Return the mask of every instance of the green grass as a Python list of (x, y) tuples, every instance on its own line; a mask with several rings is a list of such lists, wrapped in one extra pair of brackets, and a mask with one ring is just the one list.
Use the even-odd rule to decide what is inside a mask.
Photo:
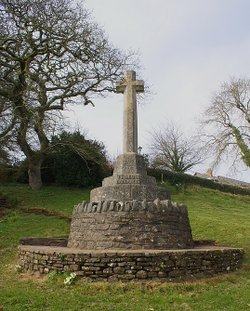
[[(11, 310), (79, 310), (140, 311), (193, 310), (197, 311), (210, 310), (218, 311), (227, 310), (250, 310), (250, 196), (237, 196), (197, 187), (191, 187), (182, 192), (176, 192), (173, 196), (173, 201), (187, 204), (194, 238), (199, 239), (214, 239), (220, 245), (243, 247), (246, 253), (242, 269), (237, 272), (202, 280), (182, 283), (159, 283), (155, 282), (133, 283), (89, 283), (79, 280), (73, 285), (67, 288), (63, 283), (64, 275), (54, 276), (54, 278), (32, 276), (15, 272), (16, 257), (19, 238), (26, 236), (54, 236), (67, 235), (69, 231), (69, 221), (56, 217), (23, 213), (20, 209), (20, 205), (14, 210), (8, 210), (6, 216), (0, 220), (0, 306), (4, 306), (4, 311)], [(46, 187), (39, 191), (33, 192), (25, 185), (1, 185), (0, 191), (17, 198), (23, 208), (43, 208), (66, 215), (71, 215), (74, 204), (87, 199), (89, 194), (86, 190), (55, 187)]]
[(173, 196), (174, 200), (183, 203), (188, 206), (189, 215), (193, 231), (194, 239), (212, 239), (217, 241), (222, 245), (235, 246), (239, 247), (242, 245), (250, 247), (250, 242), (249, 238), (250, 232), (250, 196), (242, 196), (222, 193), (218, 191), (206, 189), (204, 188), (194, 187), (184, 193), (177, 194)]
[(51, 186), (47, 187), (45, 186), (40, 190), (34, 191), (25, 185), (21, 184), (9, 184), (7, 185), (0, 185), (0, 191), (9, 196), (17, 198), (19, 205), (28, 208), (44, 208), (50, 211), (59, 212), (66, 215), (71, 215), (74, 205), (80, 202), (89, 200), (89, 190), (85, 189), (67, 188)]

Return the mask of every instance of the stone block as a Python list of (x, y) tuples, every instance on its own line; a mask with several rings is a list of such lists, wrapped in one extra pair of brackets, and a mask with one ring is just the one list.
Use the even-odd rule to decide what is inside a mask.
[(120, 279), (119, 280), (127, 281), (125, 280), (133, 280), (137, 277), (133, 274), (122, 274), (124, 275), (120, 275), (116, 276)]
[(73, 264), (75, 265), (69, 265), (69, 271), (78, 271), (79, 269), (79, 265)]
[(44, 269), (40, 269), (43, 270), (43, 273), (47, 274), (51, 271), (46, 267)]
[[(160, 271), (159, 271), (157, 275), (158, 275), (159, 278), (166, 278), (168, 275), (166, 272)], [(169, 276), (170, 276), (171, 275), (169, 275)]]
[(149, 271), (148, 274), (148, 278), (157, 278), (158, 277), (158, 273), (153, 271)]
[(114, 271), (115, 274), (124, 274), (125, 270), (123, 267), (119, 266), (118, 267), (114, 267), (113, 271)]
[(113, 273), (113, 269), (111, 268), (105, 268), (104, 270), (103, 268), (103, 273), (106, 274), (112, 274)]
[(139, 270), (136, 274), (136, 277), (139, 279), (146, 279), (148, 276), (148, 272), (143, 270)]

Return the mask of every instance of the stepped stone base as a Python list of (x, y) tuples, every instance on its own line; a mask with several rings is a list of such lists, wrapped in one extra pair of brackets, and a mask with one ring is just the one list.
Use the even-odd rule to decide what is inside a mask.
[(76, 206), (73, 213), (69, 238), (68, 247), (84, 249), (157, 249), (184, 248), (188, 248), (193, 246), (191, 230), (186, 206), (173, 203), (169, 200), (161, 201), (158, 199), (153, 202), (141, 201), (129, 201), (125, 202), (107, 201), (97, 203), (93, 202), (88, 203), (84, 202)]
[(140, 201), (144, 200), (151, 201), (157, 198), (161, 200), (170, 199), (170, 195), (167, 189), (159, 187), (148, 185), (131, 185), (126, 184), (122, 185), (110, 186), (105, 186), (93, 189), (91, 192), (91, 202), (110, 201), (131, 201), (135, 198)]
[[(212, 246), (194, 247), (187, 209), (184, 205), (179, 205), (170, 201), (170, 193), (166, 190), (157, 187), (155, 179), (147, 175), (144, 166), (142, 157), (134, 153), (118, 156), (113, 176), (105, 179), (103, 183), (103, 187), (92, 190), (90, 202), (84, 202), (77, 205), (74, 209), (68, 242), (64, 239), (23, 239), (22, 243), (28, 243), (32, 245), (19, 245), (19, 262), (23, 271), (42, 273), (48, 273), (52, 271), (67, 272), (74, 272), (78, 275), (88, 280), (112, 281), (147, 280), (162, 280), (167, 281), (200, 278), (237, 270), (241, 264), (244, 252), (242, 249), (229, 248)], [(38, 242), (43, 245), (33, 245)], [(58, 245), (68, 245), (62, 248)]]
[(121, 201), (144, 200), (151, 201), (157, 198), (163, 200), (170, 199), (170, 192), (166, 189), (159, 187), (157, 187), (155, 178), (147, 175), (146, 169), (144, 163), (143, 157), (137, 154), (133, 153), (128, 153), (118, 156), (117, 158), (114, 170), (113, 176), (105, 178), (102, 183), (102, 187), (97, 188), (93, 189), (90, 193), (90, 202), (109, 201)]
[(111, 281), (150, 280), (160, 280), (165, 281), (182, 280), (209, 277), (222, 273), (226, 273), (237, 270), (241, 264), (244, 251), (240, 249), (211, 246), (191, 249), (175, 250), (113, 250), (107, 251), (82, 250), (62, 247), (36, 246), (22, 245), (19, 248), (19, 263), (23, 271), (28, 272), (33, 272), (41, 274), (53, 271), (64, 272), (74, 272), (79, 276), (88, 280), (99, 281)]

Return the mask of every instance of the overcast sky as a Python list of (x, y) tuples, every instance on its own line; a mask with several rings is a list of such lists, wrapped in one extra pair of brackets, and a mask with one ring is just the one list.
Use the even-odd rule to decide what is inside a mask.
[[(123, 50), (132, 49), (140, 52), (143, 69), (139, 77), (151, 84), (154, 94), (146, 104), (139, 107), (139, 145), (143, 147), (143, 151), (147, 152), (148, 131), (170, 121), (176, 124), (191, 136), (197, 127), (197, 121), (208, 105), (213, 92), (219, 89), (221, 83), (228, 80), (232, 77), (250, 77), (250, 0), (104, 0), (85, 0), (86, 7), (91, 11), (96, 22), (103, 27), (112, 43)], [(80, 127), (88, 131), (90, 137), (104, 142), (109, 153), (114, 156), (122, 152), (122, 121), (123, 99), (121, 94), (114, 94), (105, 99), (97, 100), (95, 108), (89, 106), (78, 108), (73, 114), (73, 119), (77, 121)], [(223, 164), (215, 171), (216, 175), (230, 175), (230, 171)], [(250, 181), (246, 172), (236, 177)], [(208, 167), (206, 163), (200, 170), (206, 171)]]

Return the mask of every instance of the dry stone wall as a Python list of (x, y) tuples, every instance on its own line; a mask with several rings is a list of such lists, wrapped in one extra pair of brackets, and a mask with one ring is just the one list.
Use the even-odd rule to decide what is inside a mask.
[(76, 206), (73, 214), (69, 238), (68, 247), (84, 249), (159, 249), (182, 248), (192, 247), (193, 243), (190, 225), (186, 206), (174, 203), (168, 200), (163, 201), (157, 200), (151, 202), (141, 201), (115, 202), (117, 201), (92, 202), (84, 202)]
[(52, 271), (65, 272), (69, 271), (74, 272), (80, 276), (91, 280), (112, 281), (143, 280), (157, 279), (168, 280), (175, 280), (206, 277), (221, 273), (225, 273), (237, 270), (242, 262), (243, 250), (239, 249), (214, 247), (188, 250), (142, 251), (84, 251), (65, 248), (60, 248), (40, 246), (25, 246), (23, 245), (19, 247), (19, 262), (24, 272), (31, 272), (48, 273)]

